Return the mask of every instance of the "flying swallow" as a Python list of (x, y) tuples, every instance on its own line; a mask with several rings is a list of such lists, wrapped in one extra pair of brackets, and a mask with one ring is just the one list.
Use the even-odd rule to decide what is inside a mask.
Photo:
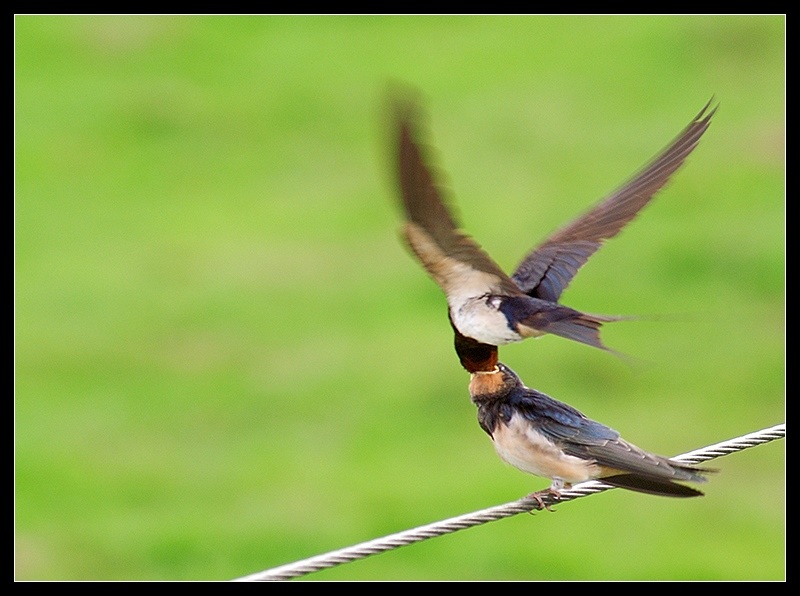
[(587, 417), (574, 408), (525, 385), (513, 370), (501, 363), (497, 363), (495, 371), (472, 373), (469, 387), (471, 399), (478, 409), (478, 423), (491, 438), (498, 454), (504, 461), (525, 472), (552, 480), (551, 488), (529, 495), (543, 505), (541, 495), (549, 492), (558, 498), (561, 490), (577, 483), (597, 479), (614, 486), (634, 491), (669, 497), (687, 497), (702, 496), (701, 492), (680, 482), (706, 483), (706, 474), (714, 470), (677, 462), (645, 451), (621, 438), (618, 432)]
[(403, 228), (405, 240), (414, 254), (446, 295), (450, 320), (458, 336), (489, 346), (499, 346), (546, 334), (552, 334), (610, 351), (600, 340), (600, 327), (605, 323), (631, 317), (606, 316), (584, 313), (560, 304), (559, 298), (577, 272), (607, 239), (614, 237), (659, 191), (697, 145), (717, 108), (708, 103), (682, 132), (660, 153), (628, 181), (585, 213), (558, 230), (527, 254), (510, 277), (499, 266), (472, 238), (459, 229), (428, 157), (429, 150), (422, 140), (420, 104), (407, 94), (398, 94), (394, 100), (393, 125), (397, 133), (396, 172), (406, 221)]

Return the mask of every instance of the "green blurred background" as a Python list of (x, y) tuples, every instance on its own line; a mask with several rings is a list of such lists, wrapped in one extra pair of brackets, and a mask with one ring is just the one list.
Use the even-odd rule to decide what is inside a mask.
[[(542, 238), (616, 187), (673, 138), (713, 95), (722, 105), (697, 150), (651, 207), (588, 262), (563, 297), (565, 304), (591, 312), (647, 315), (651, 320), (608, 326), (606, 343), (639, 359), (633, 367), (603, 352), (551, 336), (503, 348), (500, 357), (535, 387), (618, 429), (628, 440), (663, 455), (678, 454), (783, 422), (785, 367), (785, 18), (781, 15), (680, 17), (84, 16), (16, 16), (15, 383), (16, 578), (20, 580), (225, 580), (518, 498), (550, 483), (502, 464), (479, 427), (466, 390), (468, 377), (455, 358), (443, 295), (398, 241), (400, 216), (387, 160), (384, 95), (390, 79), (415, 85), (426, 96), (433, 138), (465, 227), (508, 271)], [(719, 470), (700, 499), (675, 501), (617, 490), (557, 507), (555, 513), (517, 516), (307, 576), (305, 580), (778, 580), (785, 579), (785, 452), (782, 440), (714, 461)]]

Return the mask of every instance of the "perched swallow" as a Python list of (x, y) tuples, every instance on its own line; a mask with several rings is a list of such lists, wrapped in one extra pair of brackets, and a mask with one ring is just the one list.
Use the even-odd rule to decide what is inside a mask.
[(562, 488), (570, 488), (572, 484), (596, 479), (617, 487), (661, 496), (680, 497), (702, 496), (700, 491), (678, 483), (685, 481), (700, 483), (708, 481), (703, 475), (715, 471), (677, 462), (645, 451), (623, 440), (618, 432), (585, 416), (579, 411), (536, 390), (526, 387), (516, 373), (502, 363), (497, 363), (496, 371), (473, 373), (469, 385), (470, 397), (477, 407), (479, 424), (492, 439), (497, 452), (504, 461), (525, 472), (553, 480), (550, 489), (529, 495), (543, 505), (541, 494), (548, 493), (558, 496)]
[(693, 150), (708, 127), (717, 107), (709, 111), (711, 101), (672, 142), (635, 176), (587, 212), (554, 233), (526, 256), (510, 278), (472, 238), (459, 230), (427, 157), (427, 147), (422, 142), (419, 122), (421, 111), (419, 104), (408, 96), (400, 94), (394, 100), (394, 124), (397, 135), (396, 167), (401, 199), (406, 218), (403, 232), (406, 242), (430, 275), (446, 294), (451, 322), (457, 335), (487, 346), (499, 346), (550, 333), (608, 351), (598, 335), (603, 323), (629, 318), (588, 314), (562, 305), (557, 301), (576, 273), (606, 240), (616, 235), (660, 190)]

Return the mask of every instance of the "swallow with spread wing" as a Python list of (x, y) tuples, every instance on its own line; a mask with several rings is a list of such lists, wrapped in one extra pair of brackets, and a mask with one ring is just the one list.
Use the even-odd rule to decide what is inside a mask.
[(491, 438), (498, 454), (504, 461), (525, 472), (552, 480), (551, 488), (529, 495), (543, 506), (542, 497), (546, 492), (558, 497), (561, 490), (577, 483), (597, 479), (610, 485), (638, 492), (674, 497), (695, 497), (703, 493), (680, 482), (702, 483), (707, 481), (705, 475), (716, 470), (698, 467), (649, 453), (622, 439), (617, 431), (588, 418), (574, 408), (534, 389), (526, 387), (516, 373), (502, 363), (497, 363), (495, 371), (472, 373), (469, 387), (471, 399), (478, 409), (478, 423)]
[[(477, 346), (499, 346), (546, 334), (553, 334), (608, 351), (600, 338), (600, 326), (626, 317), (587, 314), (560, 304), (559, 298), (577, 272), (605, 241), (619, 233), (668, 181), (699, 142), (717, 108), (708, 103), (675, 140), (626, 183), (585, 213), (558, 230), (528, 254), (509, 277), (475, 241), (459, 229), (449, 208), (428, 157), (428, 149), (421, 139), (420, 104), (408, 95), (394, 97), (394, 125), (397, 136), (396, 168), (402, 205), (406, 216), (403, 234), (409, 247), (446, 295), (450, 320), (459, 342), (459, 335)], [(492, 370), (493, 364), (483, 370)]]

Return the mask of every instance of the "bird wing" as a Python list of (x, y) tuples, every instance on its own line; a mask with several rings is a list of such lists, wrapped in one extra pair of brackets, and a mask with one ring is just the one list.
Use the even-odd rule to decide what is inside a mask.
[(459, 229), (443, 197), (444, 193), (434, 176), (434, 170), (426, 158), (431, 149), (421, 141), (420, 105), (408, 95), (397, 94), (394, 103), (394, 112), (397, 135), (397, 174), (402, 204), (407, 220), (403, 230), (406, 242), (429, 273), (448, 295), (459, 293), (478, 295), (490, 292), (520, 294), (519, 290), (507, 275), (475, 241)]
[(523, 390), (509, 397), (509, 405), (513, 410), (521, 413), (535, 429), (551, 441), (561, 446), (572, 444), (587, 446), (601, 446), (619, 439), (619, 433), (613, 429), (588, 418), (576, 409), (565, 403), (556, 400), (543, 393), (525, 386)]
[(537, 431), (555, 443), (567, 454), (587, 460), (592, 460), (602, 467), (608, 469), (607, 475), (623, 473), (656, 481), (689, 480), (697, 482), (706, 481), (700, 473), (708, 471), (670, 461), (666, 458), (646, 452), (622, 439), (617, 431), (588, 418), (579, 411), (540, 392), (529, 388), (515, 402), (517, 410), (522, 412)]
[(708, 127), (717, 107), (709, 111), (713, 97), (683, 131), (660, 153), (626, 183), (590, 210), (553, 234), (524, 258), (511, 277), (521, 291), (531, 296), (556, 302), (577, 272), (600, 247), (604, 241), (617, 235), (655, 195), (666, 183), (693, 150)]
[(708, 471), (672, 461), (664, 457), (647, 452), (621, 439), (602, 445), (593, 445), (577, 446), (576, 451), (581, 453), (581, 457), (589, 457), (593, 459), (600, 465), (613, 471), (605, 475), (616, 475), (620, 472), (624, 472), (631, 476), (656, 480), (705, 482), (706, 478), (702, 476), (702, 472)]

